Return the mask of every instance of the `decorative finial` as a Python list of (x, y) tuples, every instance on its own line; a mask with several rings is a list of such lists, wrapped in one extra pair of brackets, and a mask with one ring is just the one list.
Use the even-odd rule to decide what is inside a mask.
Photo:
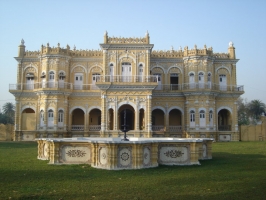
[(194, 45), (194, 49), (197, 49), (197, 45)]
[(173, 45), (172, 47), (171, 45), (171, 50), (174, 51)]
[(104, 34), (106, 37), (108, 34), (108, 32), (106, 30)]
[(149, 33), (147, 29), (146, 35), (149, 35)]
[(182, 51), (182, 47), (180, 45), (179, 50)]
[(21, 43), (20, 41), (21, 45), (25, 45), (23, 44), (25, 43), (23, 39), (21, 39)]
[(47, 47), (49, 47), (49, 41), (47, 44)]
[(234, 47), (234, 44), (231, 40), (229, 43), (229, 47)]
[(60, 43), (56, 44), (59, 46), (57, 47), (60, 47)]
[(207, 47), (205, 43), (204, 48), (205, 50)]
[(74, 44), (73, 50), (76, 50), (76, 46)]

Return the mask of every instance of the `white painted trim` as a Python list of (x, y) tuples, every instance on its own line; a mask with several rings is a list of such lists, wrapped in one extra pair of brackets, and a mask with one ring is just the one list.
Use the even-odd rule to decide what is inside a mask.
[(34, 110), (35, 114), (36, 112), (36, 108), (32, 106), (26, 105), (25, 105), (21, 108), (21, 112), (22, 114), (24, 110), (28, 108), (32, 108), (30, 109)]
[(229, 113), (232, 114), (233, 113), (231, 108), (226, 106), (222, 106), (217, 109), (217, 113), (218, 115), (219, 111), (223, 110), (221, 109), (225, 109), (231, 112)]
[(188, 112), (189, 114), (191, 110), (192, 111), (193, 110), (196, 114), (196, 109), (194, 108), (189, 108)]
[(93, 106), (89, 108), (87, 113), (90, 113), (93, 109), (97, 109), (101, 111), (101, 107), (97, 106)]
[(64, 113), (64, 108), (60, 108), (62, 107), (58, 108), (58, 113), (61, 109)]
[(205, 73), (204, 71), (198, 71), (198, 76), (200, 73), (204, 73), (203, 74), (204, 77)]
[(201, 106), (198, 110), (199, 113), (201, 110), (204, 110), (205, 114), (206, 112), (206, 108), (202, 107)]
[(231, 76), (231, 73), (228, 67), (224, 66), (221, 66), (216, 69), (216, 74), (219, 74), (217, 73), (219, 69), (223, 68), (227, 70), (230, 76)]
[(83, 111), (86, 115), (86, 109), (81, 106), (75, 106), (71, 108), (69, 112), (70, 115), (75, 109), (79, 109), (83, 110)]
[(166, 72), (164, 68), (161, 66), (158, 65), (154, 66), (150, 69), (151, 71), (155, 68), (159, 68), (162, 69), (163, 73), (166, 74)]
[(120, 64), (122, 62), (120, 61), (124, 58), (131, 58), (132, 59), (134, 63), (136, 63), (136, 59), (130, 55), (126, 54), (128, 55), (121, 55), (118, 59)]
[(152, 108), (152, 111), (156, 110), (154, 109), (159, 109), (163, 111), (165, 115), (166, 113), (166, 112), (165, 108), (164, 108), (160, 106), (156, 106)]
[(191, 74), (192, 72), (195, 77), (195, 72), (194, 71), (190, 71), (188, 74), (188, 76), (190, 76), (190, 72)]
[(181, 107), (177, 106), (173, 106), (168, 109), (168, 113), (167, 113), (169, 116), (170, 111), (174, 109), (179, 109), (177, 110), (181, 111), (182, 115), (184, 115), (184, 111)]
[(182, 71), (181, 67), (177, 66), (173, 66), (169, 67), (166, 73), (168, 74), (171, 69), (174, 68), (178, 68), (181, 72), (182, 75), (183, 73), (183, 69)]
[[(79, 65), (75, 65), (71, 70), (71, 74), (75, 68), (78, 67), (82, 67), (84, 70), (86, 74), (87, 72), (86, 68), (82, 65), (78, 64)], [(83, 73), (81, 72), (76, 72), (79, 73)]]
[(47, 109), (47, 113), (50, 109), (54, 111), (52, 112), (55, 112), (55, 109), (52, 107), (48, 107)]
[(133, 102), (128, 101), (125, 101), (121, 102), (117, 105), (117, 109), (118, 111), (120, 107), (124, 105), (129, 105), (133, 107), (135, 112), (136, 112), (137, 109), (136, 104), (131, 103)]
[(37, 74), (38, 72), (38, 68), (34, 66), (36, 65), (33, 65), (32, 63), (30, 64), (25, 67), (24, 68), (24, 72), (25, 72), (27, 68), (33, 67), (36, 71)]
[[(88, 73), (91, 73), (92, 69), (96, 67), (99, 67), (102, 71), (102, 72), (99, 73), (103, 73), (103, 70), (102, 66), (101, 66), (97, 64), (92, 66), (91, 66), (88, 71)], [(114, 64), (113, 68), (115, 66)], [(97, 73), (96, 71), (95, 73)], [(110, 65), (109, 66), (110, 68)]]

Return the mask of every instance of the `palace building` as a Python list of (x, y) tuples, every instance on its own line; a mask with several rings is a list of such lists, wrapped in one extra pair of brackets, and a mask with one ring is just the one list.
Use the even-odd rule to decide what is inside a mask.
[(234, 44), (230, 41), (227, 53), (214, 53), (212, 47), (205, 46), (199, 50), (196, 45), (192, 48), (185, 47), (178, 50), (160, 51), (153, 50), (154, 45), (150, 43), (149, 32), (142, 38), (132, 38), (110, 37), (106, 31), (99, 50), (83, 50), (71, 49), (68, 45), (64, 48), (58, 43), (56, 47), (42, 45), (40, 51), (26, 51), (23, 39), (18, 47), (17, 66), (17, 83), (9, 85), (9, 91), (15, 96), (16, 104), (15, 129), (15, 140), (32, 140), (36, 138), (63, 137), (120, 137), (124, 134), (121, 130), (124, 123), (124, 110), (126, 110), (126, 121), (129, 137), (168, 137), (191, 138), (200, 137), (213, 138), (217, 141), (239, 141), (237, 109), (237, 98), (244, 93), (243, 86), (237, 85), (236, 70), (236, 60)]

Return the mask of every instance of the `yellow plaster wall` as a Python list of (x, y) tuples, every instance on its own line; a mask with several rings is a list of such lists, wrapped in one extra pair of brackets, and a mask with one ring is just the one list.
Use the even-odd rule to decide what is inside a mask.
[(22, 113), (22, 130), (35, 130), (36, 124), (36, 122), (35, 113)]

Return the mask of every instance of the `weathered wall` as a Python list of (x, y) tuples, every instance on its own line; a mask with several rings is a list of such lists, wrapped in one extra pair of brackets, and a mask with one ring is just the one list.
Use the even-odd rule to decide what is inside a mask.
[(266, 141), (266, 117), (261, 117), (262, 124), (254, 125), (240, 126), (240, 140), (243, 141)]
[(9, 124), (8, 125), (0, 124), (0, 141), (9, 141), (13, 140), (14, 134), (14, 126)]

